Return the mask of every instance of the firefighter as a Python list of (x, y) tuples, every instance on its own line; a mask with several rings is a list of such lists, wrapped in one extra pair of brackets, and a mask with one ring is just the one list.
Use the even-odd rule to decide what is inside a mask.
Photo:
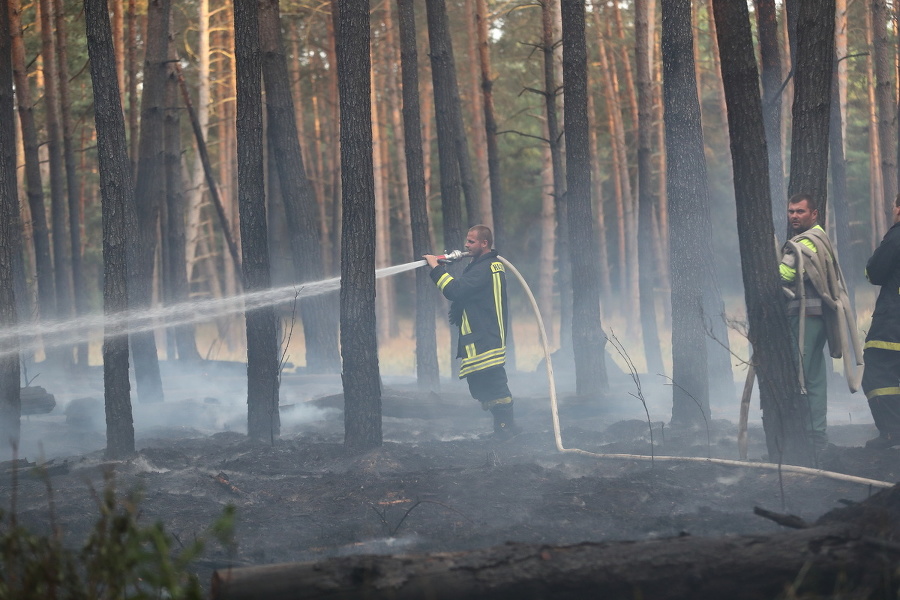
[(451, 301), (449, 316), (451, 324), (459, 328), (457, 355), (461, 360), (459, 377), (466, 379), (472, 397), (481, 402), (482, 408), (492, 412), (494, 420), (494, 433), (499, 437), (507, 437), (515, 431), (513, 401), (505, 369), (506, 341), (509, 323), (505, 268), (496, 251), (492, 249), (493, 237), (490, 227), (477, 225), (468, 230), (465, 247), (472, 259), (458, 279), (450, 275), (437, 256), (429, 254), (422, 256), (431, 268), (430, 276), (445, 297)]
[(879, 435), (865, 444), (869, 448), (883, 449), (900, 445), (900, 354), (900, 226), (900, 195), (898, 195), (893, 210), (893, 224), (867, 263), (865, 276), (872, 284), (881, 286), (872, 317), (871, 326), (867, 335), (864, 350), (865, 366), (862, 383)]

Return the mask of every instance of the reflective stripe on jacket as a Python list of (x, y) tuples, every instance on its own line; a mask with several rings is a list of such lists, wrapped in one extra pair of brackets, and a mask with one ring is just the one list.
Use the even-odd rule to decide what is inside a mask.
[(460, 333), (456, 357), (462, 359), (459, 376), (463, 378), (473, 372), (505, 364), (506, 352), (506, 333), (508, 325), (508, 310), (505, 268), (496, 251), (492, 250), (472, 261), (458, 278), (451, 276), (442, 264), (432, 269), (430, 276), (445, 297), (451, 301), (450, 317), (451, 323), (459, 327)]
[(885, 235), (882, 241), (868, 261), (866, 267), (866, 277), (872, 284), (881, 286), (872, 317), (872, 323), (866, 338), (865, 347), (893, 350), (900, 350), (900, 223), (893, 225)]

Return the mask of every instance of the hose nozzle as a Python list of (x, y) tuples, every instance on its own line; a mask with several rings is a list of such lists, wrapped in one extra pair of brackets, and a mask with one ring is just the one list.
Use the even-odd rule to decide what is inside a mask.
[(443, 263), (444, 264), (454, 262), (470, 255), (469, 251), (454, 250), (449, 252), (445, 251), (445, 255), (439, 255), (437, 258), (439, 263)]

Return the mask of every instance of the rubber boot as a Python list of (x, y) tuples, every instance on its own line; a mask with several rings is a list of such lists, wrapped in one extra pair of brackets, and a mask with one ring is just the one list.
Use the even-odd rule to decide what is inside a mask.
[(514, 414), (513, 405), (510, 401), (509, 403), (493, 405), (490, 409), (494, 418), (494, 432), (495, 436), (504, 438), (509, 437), (515, 432)]

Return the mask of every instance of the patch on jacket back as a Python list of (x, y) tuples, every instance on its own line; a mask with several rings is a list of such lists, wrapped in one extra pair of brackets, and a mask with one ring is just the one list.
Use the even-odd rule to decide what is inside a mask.
[(492, 272), (505, 272), (505, 269), (503, 264), (499, 262), (494, 262), (491, 264), (491, 268)]

